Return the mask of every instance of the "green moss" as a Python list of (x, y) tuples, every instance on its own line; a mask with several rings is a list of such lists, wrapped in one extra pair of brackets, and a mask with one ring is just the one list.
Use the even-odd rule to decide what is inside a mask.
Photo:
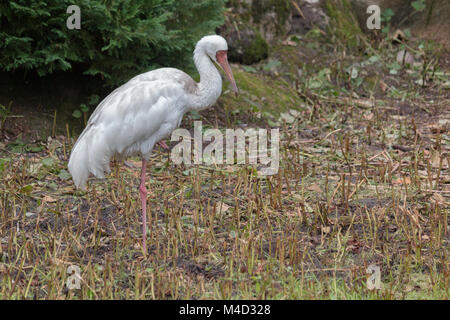
[(269, 53), (269, 47), (267, 43), (263, 37), (258, 33), (257, 34), (255, 38), (250, 45), (246, 49), (243, 58), (243, 64), (252, 64), (267, 58)]
[(283, 28), (284, 30), (284, 26), (291, 14), (291, 5), (289, 0), (271, 0), (272, 4), (275, 8), (275, 11), (277, 15), (278, 24), (282, 30)]
[(262, 1), (252, 1), (251, 11), (254, 23), (260, 23), (263, 17), (267, 10), (266, 3), (266, 1), (264, 0)]
[(298, 72), (298, 69), (302, 67), (304, 63), (304, 59), (299, 55), (299, 48), (295, 47), (283, 45), (278, 45), (271, 49), (274, 53), (273, 58), (277, 59), (281, 61), (285, 71), (287, 71), (295, 78)]
[[(227, 107), (234, 109), (238, 108), (244, 111), (257, 105), (261, 114), (269, 114), (278, 120), (280, 113), (292, 109), (297, 109), (302, 102), (297, 93), (285, 82), (256, 74), (252, 74), (238, 69), (233, 70), (236, 82), (240, 90), (240, 95), (236, 99), (233, 94), (222, 95), (221, 99)], [(250, 102), (254, 103), (253, 106)]]
[(364, 36), (360, 28), (357, 20), (352, 12), (352, 8), (350, 4), (347, 0), (338, 1), (334, 0), (327, 0), (326, 5), (327, 13), (331, 20), (329, 30), (329, 32), (333, 35), (342, 43), (347, 47), (352, 49), (359, 48), (362, 44), (360, 39)]
[(285, 33), (285, 24), (291, 13), (291, 6), (289, 0), (252, 0), (251, 13), (253, 18), (253, 22), (257, 24), (263, 22), (262, 20), (267, 12), (274, 11), (276, 14), (277, 19), (276, 28), (277, 33), (281, 34)]
[(250, 22), (252, 17), (251, 14), (251, 10), (250, 8), (251, 4), (241, 0), (228, 0), (226, 3), (226, 7), (231, 9), (233, 13), (233, 15), (237, 15), (238, 17), (238, 21), (240, 22), (244, 22), (248, 23)]

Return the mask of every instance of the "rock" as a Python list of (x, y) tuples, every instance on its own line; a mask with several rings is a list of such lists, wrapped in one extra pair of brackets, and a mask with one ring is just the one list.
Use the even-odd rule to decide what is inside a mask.
[(400, 50), (397, 55), (396, 59), (400, 64), (404, 64), (402, 63), (413, 65), (414, 61), (415, 61), (414, 58), (408, 51), (404, 50)]
[(306, 0), (299, 3), (293, 1), (292, 12), (292, 20), (291, 27), (289, 33), (302, 35), (307, 33), (311, 29), (316, 26), (324, 31), (329, 22), (329, 18), (322, 8), (322, 1), (316, 0)]
[(226, 38), (230, 47), (229, 54), (230, 61), (245, 64), (253, 64), (267, 58), (269, 54), (269, 46), (281, 39), (286, 39), (287, 34), (306, 34), (312, 27), (317, 26), (324, 30), (330, 20), (322, 8), (324, 0), (306, 0), (302, 1), (272, 0), (230, 0), (228, 3), (229, 11), (225, 14), (226, 20), (225, 25), (218, 31)]
[(271, 43), (280, 37), (283, 38), (289, 32), (292, 18), (291, 11), (291, 5), (290, 1), (282, 0), (251, 0), (251, 23), (258, 28), (261, 34), (267, 42)]
[(291, 6), (290, 1), (282, 0), (230, 0), (228, 3), (230, 10), (226, 15), (226, 20), (225, 24), (219, 31), (227, 40), (230, 48), (229, 53), (229, 57), (230, 61), (245, 64), (252, 64), (267, 58), (269, 53), (269, 45), (275, 42), (279, 39), (284, 39), (290, 29), (292, 17), (291, 16)]

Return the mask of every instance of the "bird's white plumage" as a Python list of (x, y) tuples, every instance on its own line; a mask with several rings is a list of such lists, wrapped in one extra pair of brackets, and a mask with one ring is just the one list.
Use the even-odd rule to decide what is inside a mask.
[(203, 37), (197, 44), (194, 53), (194, 61), (200, 74), (200, 82), (196, 83), (189, 75), (177, 69), (165, 68), (155, 70), (137, 76), (115, 90), (100, 103), (89, 119), (87, 125), (74, 146), (69, 161), (69, 170), (77, 187), (84, 188), (90, 172), (100, 178), (104, 178), (104, 172), (110, 172), (109, 166), (110, 158), (114, 155), (125, 157), (135, 154), (140, 154), (147, 160), (156, 142), (168, 136), (180, 123), (185, 112), (194, 109), (202, 109), (213, 104), (220, 95), (222, 87), (222, 80), (220, 74), (211, 60), (216, 62), (216, 52), (228, 49), (225, 39), (216, 35)]

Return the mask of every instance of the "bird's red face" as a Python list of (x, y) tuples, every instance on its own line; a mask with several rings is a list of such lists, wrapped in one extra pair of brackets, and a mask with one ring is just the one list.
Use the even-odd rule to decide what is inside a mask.
[(235, 82), (234, 77), (228, 62), (227, 55), (227, 51), (223, 50), (217, 51), (216, 58), (217, 61), (224, 71), (226, 75), (230, 81), (232, 86), (232, 88), (236, 95), (237, 96), (239, 92)]

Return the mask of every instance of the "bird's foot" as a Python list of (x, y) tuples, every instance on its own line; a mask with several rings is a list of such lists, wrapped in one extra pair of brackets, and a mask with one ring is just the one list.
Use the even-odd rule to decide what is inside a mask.
[(163, 149), (168, 150), (170, 149), (167, 145), (164, 140), (159, 141), (158, 143)]

